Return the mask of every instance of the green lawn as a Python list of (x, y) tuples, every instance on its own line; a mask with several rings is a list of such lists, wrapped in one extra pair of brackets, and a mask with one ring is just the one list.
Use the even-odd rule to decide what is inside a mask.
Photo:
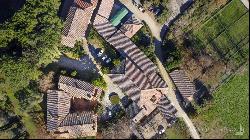
[(224, 54), (222, 55), (226, 55), (230, 50), (233, 50), (234, 46), (232, 42), (228, 36), (226, 32), (223, 32), (223, 33), (219, 35), (216, 39), (213, 40), (214, 44), (215, 46), (216, 44), (216, 48)]
[(244, 46), (249, 43), (249, 12), (245, 7), (240, 0), (233, 0), (213, 16), (197, 29), (195, 29), (193, 33), (194, 35), (194, 42), (196, 45), (196, 50), (199, 50), (199, 48), (206, 48), (208, 54), (219, 60), (229, 64), (230, 68), (235, 69), (247, 60), (246, 54), (248, 55), (245, 50), (249, 50)]
[(227, 26), (227, 28), (231, 24), (236, 20), (240, 18), (243, 14), (247, 12), (247, 9), (246, 8), (240, 0), (233, 0), (225, 7), (224, 8), (224, 9), (217, 13), (219, 15), (217, 15), (222, 23), (222, 24)]
[(249, 35), (249, 12), (248, 12), (237, 21), (236, 20), (235, 24), (229, 27), (228, 30), (229, 35), (232, 37), (236, 44), (238, 43), (247, 36)]
[[(233, 22), (237, 22), (247, 11), (247, 10), (243, 4), (238, 0), (233, 0), (226, 6), (217, 13), (203, 24), (200, 28), (197, 29), (194, 33), (199, 39), (205, 41), (213, 39), (217, 37), (222, 31), (228, 28), (226, 27), (233, 28), (238, 28), (234, 26), (235, 23)], [(245, 25), (248, 25), (247, 19), (242, 19), (242, 20), (238, 22), (242, 22), (244, 25), (238, 25), (242, 28), (244, 28), (242, 30), (248, 31), (246, 26)], [(229, 26), (233, 26), (234, 27), (229, 27)]]
[[(244, 67), (244, 71), (239, 72), (237, 75), (224, 84), (214, 93), (213, 92), (214, 97), (213, 101), (203, 108), (199, 109), (199, 115), (193, 119), (198, 129), (201, 133), (203, 138), (249, 138), (249, 108), (248, 110), (249, 104), (249, 74), (248, 65)], [(241, 125), (244, 130), (243, 135), (236, 135), (240, 128)]]

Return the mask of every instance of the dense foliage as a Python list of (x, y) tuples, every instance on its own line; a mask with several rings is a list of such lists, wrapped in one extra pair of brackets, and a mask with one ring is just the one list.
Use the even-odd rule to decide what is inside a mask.
[(103, 78), (104, 77), (101, 77), (94, 79), (90, 82), (97, 87), (99, 87), (105, 90), (107, 88), (107, 84)]
[(139, 49), (152, 61), (155, 62), (156, 60), (154, 50), (153, 39), (154, 39), (151, 32), (150, 31), (149, 27), (145, 24), (144, 25), (131, 39), (132, 42), (135, 43), (136, 46), (140, 48)]
[(163, 136), (164, 139), (190, 139), (190, 135), (187, 127), (183, 119), (182, 118), (178, 118), (176, 122), (174, 123), (172, 127), (166, 129), (166, 133)]
[[(233, 0), (234, 1), (223, 0), (219, 1), (213, 0), (209, 1), (197, 0), (192, 4), (190, 8), (179, 17), (171, 27), (166, 38), (169, 43), (175, 47), (181, 52), (181, 60), (177, 57), (172, 61), (177, 62), (179, 68), (184, 69), (191, 79), (198, 79), (203, 82), (212, 90), (216, 88), (219, 84), (235, 71), (245, 62), (249, 56), (248, 50), (249, 38), (249, 13), (241, 1)], [(166, 66), (170, 64), (165, 61)]]
[[(9, 55), (1, 54), (0, 60), (0, 69), (2, 77), (1, 84), (7, 85), (14, 92), (28, 85), (30, 80), (36, 80), (40, 73), (38, 69), (42, 66), (46, 65), (50, 63), (56, 58), (60, 55), (58, 48), (60, 40), (60, 32), (62, 27), (62, 23), (57, 14), (60, 2), (58, 0), (48, 1), (39, 1), (27, 0), (23, 7), (9, 20), (4, 23), (0, 25), (0, 34), (1, 32), (0, 41), (1, 42), (0, 46), (2, 50), (7, 50), (8, 53), (14, 55)], [(12, 48), (18, 48), (17, 52)], [(17, 56), (14, 54), (22, 54)]]
[(65, 46), (63, 46), (59, 47), (60, 52), (64, 53), (67, 57), (74, 59), (78, 59), (83, 56), (87, 54), (86, 53), (84, 49), (83, 48), (83, 41), (77, 41), (74, 46), (73, 48)]
[[(24, 4), (12, 17), (6, 18), (7, 20), (0, 25), (0, 102), (0, 109), (8, 111), (12, 110), (17, 115), (21, 117), (20, 121), (14, 124), (21, 128), (27, 130), (31, 137), (36, 137), (37, 129), (34, 123), (38, 123), (40, 119), (43, 119), (43, 115), (42, 110), (39, 104), (42, 100), (42, 94), (39, 92), (37, 82), (38, 78), (42, 75), (41, 69), (55, 60), (60, 54), (58, 47), (60, 43), (60, 35), (62, 26), (62, 22), (57, 15), (60, 4), (60, 0), (41, 0), (43, 1), (26, 0)], [(28, 133), (23, 131), (19, 133), (13, 133), (15, 135), (7, 138), (21, 138)], [(13, 127), (13, 129), (4, 131), (4, 134), (10, 134), (12, 130), (16, 132), (20, 130)]]

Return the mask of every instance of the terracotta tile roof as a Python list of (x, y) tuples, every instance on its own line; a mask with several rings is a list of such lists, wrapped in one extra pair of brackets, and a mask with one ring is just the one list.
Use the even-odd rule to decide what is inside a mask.
[(98, 101), (100, 96), (103, 91), (103, 90), (91, 84), (84, 81), (79, 80), (64, 76), (60, 76), (59, 79), (58, 88), (62, 90), (63, 90), (69, 94), (73, 97), (78, 98), (83, 98), (89, 100), (97, 99)]
[[(67, 138), (78, 137), (95, 136), (97, 132), (97, 116), (91, 111), (87, 111), (79, 113), (70, 113), (71, 102), (72, 96), (71, 96), (67, 93), (63, 91), (61, 91), (49, 90), (47, 96), (47, 130), (53, 132), (58, 131), (62, 132), (61, 136)], [(69, 133), (64, 133), (67, 131)]]
[(94, 121), (92, 116), (94, 114), (91, 112), (83, 112), (81, 113), (72, 113), (67, 115), (61, 123), (59, 127), (68, 126), (78, 125), (89, 124), (94, 124), (92, 123), (96, 121), (95, 120)]
[(122, 26), (120, 29), (127, 37), (132, 38), (143, 26), (143, 22), (142, 24), (141, 20), (137, 19), (133, 14)]
[(91, 3), (88, 3), (82, 0), (75, 0), (73, 4), (71, 5), (70, 9), (66, 18), (65, 25), (62, 32), (62, 38), (61, 43), (66, 46), (70, 47), (74, 47), (75, 42), (84, 38), (91, 18), (94, 10), (95, 9), (97, 4), (97, 0), (91, 0)]
[[(145, 116), (147, 116), (156, 109), (157, 105), (157, 103), (162, 95), (162, 93), (155, 89), (151, 89), (147, 90), (142, 90), (140, 96), (140, 98), (137, 104), (138, 104), (139, 107), (143, 109), (134, 117), (133, 121), (136, 123), (137, 123)], [(156, 98), (153, 100), (151, 99)]]
[(47, 96), (47, 130), (50, 131), (56, 130), (60, 123), (69, 112), (70, 106), (70, 101), (71, 97), (66, 93), (62, 91), (55, 91), (49, 90)]
[(72, 23), (77, 9), (77, 7), (70, 7), (68, 14), (66, 18), (66, 20), (62, 33), (64, 36), (67, 36), (68, 34)]
[(137, 104), (141, 110), (135, 115), (133, 119), (132, 119), (134, 124), (132, 124), (138, 126), (132, 132), (136, 131), (137, 136), (142, 138), (149, 139), (153, 137), (154, 135), (158, 133), (158, 126), (161, 125), (165, 127), (163, 128), (166, 128), (169, 122), (167, 122), (176, 119), (176, 113), (177, 111), (164, 94), (163, 95), (161, 89), (150, 89), (148, 90), (142, 90), (140, 96), (140, 98)]
[(97, 15), (95, 19), (94, 26), (94, 27), (101, 36), (106, 39), (106, 41), (110, 43), (116, 49), (126, 58), (126, 67), (125, 74), (111, 74), (109, 75), (112, 80), (131, 98), (135, 101), (137, 101), (138, 100), (140, 95), (140, 91), (144, 89), (161, 88), (166, 88), (167, 86), (163, 79), (157, 74), (157, 68), (153, 62), (130, 40), (127, 36), (125, 36), (123, 32), (117, 29), (105, 18), (101, 16)]
[(93, 6), (93, 4), (88, 2), (85, 1), (87, 0), (76, 0), (74, 1), (77, 5), (78, 6), (83, 9), (85, 9), (89, 7)]
[(195, 92), (196, 92), (194, 84), (192, 83), (183, 70), (174, 70), (174, 71), (170, 73), (170, 76), (175, 84), (177, 88), (180, 92), (180, 93), (183, 97), (188, 99), (188, 98), (192, 97)]
[(102, 0), (102, 1), (99, 7), (98, 14), (106, 18), (107, 19), (108, 19), (111, 13), (112, 9), (114, 5), (114, 0)]
[(112, 79), (113, 83), (118, 85), (124, 93), (125, 92), (132, 100), (137, 101), (139, 99), (140, 95), (140, 90), (138, 86), (134, 83), (126, 76), (122, 74), (109, 74), (108, 76)]
[(138, 86), (141, 90), (146, 89), (152, 88), (151, 84), (150, 83), (150, 79), (147, 78), (147, 76), (145, 76), (143, 72), (138, 69), (135, 64), (131, 63), (133, 62), (127, 59), (126, 60), (126, 66), (125, 73), (126, 73), (125, 75)]

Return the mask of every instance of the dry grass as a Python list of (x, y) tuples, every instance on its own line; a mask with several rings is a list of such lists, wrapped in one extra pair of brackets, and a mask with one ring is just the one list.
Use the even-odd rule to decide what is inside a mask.
[(130, 127), (129, 120), (129, 119), (125, 117), (124, 117), (120, 119), (119, 119), (117, 123), (115, 124), (111, 124), (113, 125), (109, 127), (102, 130), (101, 135), (101, 136), (99, 135), (100, 138), (105, 139), (128, 139), (130, 137), (131, 131), (129, 125)]

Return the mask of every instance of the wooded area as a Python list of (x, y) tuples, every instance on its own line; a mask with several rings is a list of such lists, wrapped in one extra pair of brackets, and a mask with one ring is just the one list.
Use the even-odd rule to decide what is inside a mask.
[[(41, 102), (43, 97), (38, 88), (38, 78), (44, 74), (40, 70), (60, 56), (60, 52), (59, 51), (61, 30), (63, 25), (62, 22), (58, 16), (58, 10), (61, 3), (59, 0), (45, 1), (26, 0), (24, 4), (12, 17), (8, 18), (0, 24), (0, 66), (0, 110), (4, 110), (8, 112), (14, 111), (15, 115), (21, 116), (21, 123), (19, 120), (14, 124), (18, 124), (17, 129), (23, 129), (30, 134), (31, 137), (39, 137), (34, 134), (39, 132), (36, 129), (36, 123), (42, 123), (40, 122), (43, 117), (42, 107), (38, 104)], [(23, 131), (17, 131), (6, 129), (8, 130), (1, 130), (1, 134), (11, 130), (14, 134), (10, 137), (6, 135), (6, 138), (17, 138), (22, 137)], [(9, 124), (11, 120), (7, 118), (7, 123), (3, 123), (0, 127), (3, 127)], [(7, 5), (1, 5), (2, 8)], [(22, 124), (23, 121), (24, 126), (19, 124)], [(34, 122), (35, 119), (38, 122)]]

